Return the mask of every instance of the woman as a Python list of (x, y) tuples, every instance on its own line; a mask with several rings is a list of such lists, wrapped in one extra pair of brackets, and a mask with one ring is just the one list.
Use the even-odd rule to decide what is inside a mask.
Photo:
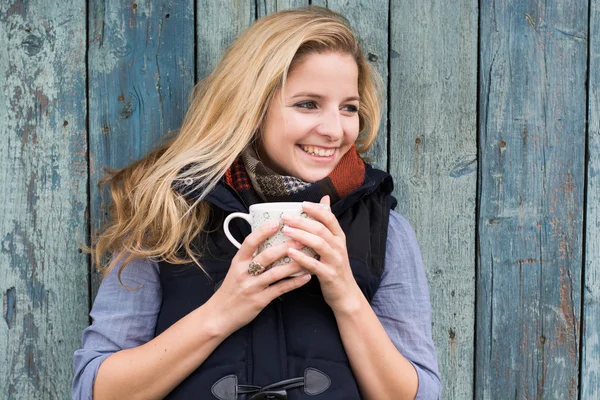
[[(166, 145), (109, 178), (114, 202), (111, 225), (101, 234), (93, 251), (98, 263), (106, 253), (117, 254), (108, 266), (92, 311), (93, 323), (83, 334), (83, 347), (76, 352), (73, 398), (136, 398), (299, 399), (304, 398), (361, 399), (439, 398), (440, 384), (436, 356), (431, 337), (428, 289), (414, 233), (404, 218), (390, 210), (394, 205), (391, 177), (365, 164), (358, 156), (372, 145), (381, 119), (375, 72), (368, 64), (344, 18), (326, 9), (315, 7), (279, 12), (259, 20), (234, 42), (212, 74), (198, 86), (179, 134)], [(223, 219), (233, 211), (246, 211), (251, 204), (271, 201), (305, 201), (304, 211), (315, 219), (284, 218), (285, 226), (264, 226), (251, 233), (245, 224), (230, 225), (245, 239), (239, 251), (228, 242), (222, 230)], [(292, 240), (254, 255), (258, 245), (281, 228)], [(314, 247), (321, 259), (311, 259), (297, 250), (305, 246)], [(288, 255), (294, 262), (266, 270), (265, 266)]]

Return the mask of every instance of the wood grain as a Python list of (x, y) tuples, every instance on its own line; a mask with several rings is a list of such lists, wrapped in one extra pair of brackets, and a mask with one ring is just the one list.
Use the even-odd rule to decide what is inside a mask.
[[(89, 30), (90, 174), (90, 200), (92, 235), (96, 235), (105, 222), (110, 199), (107, 189), (99, 190), (97, 181), (106, 175), (105, 170), (122, 168), (144, 155), (158, 144), (159, 140), (168, 132), (179, 128), (187, 107), (187, 100), (194, 83), (194, 47), (193, 3), (189, 1), (175, 1), (157, 2), (152, 0), (132, 2), (125, 2), (114, 0), (99, 0), (91, 3)], [(96, 273), (92, 272), (94, 278), (91, 296), (95, 297), (99, 281)]]
[(340, 13), (347, 18), (356, 36), (365, 55), (380, 75), (382, 82), (382, 118), (377, 140), (367, 154), (372, 160), (374, 165), (383, 170), (387, 170), (388, 156), (388, 120), (387, 101), (388, 95), (387, 91), (388, 81), (388, 24), (389, 4), (387, 0), (376, 0), (353, 3), (341, 0), (332, 0), (326, 1), (319, 0), (312, 1), (312, 5), (321, 5)]
[(259, 19), (274, 12), (287, 9), (309, 6), (309, 0), (256, 0), (256, 5), (257, 15)]
[(0, 162), (0, 288), (3, 300), (3, 317), (0, 321), (0, 399), (70, 399), (73, 351), (80, 346), (81, 333), (88, 323), (88, 264), (86, 255), (78, 251), (78, 245), (85, 243), (87, 230), (86, 197), (88, 174), (87, 163), (85, 66), (85, 1), (64, 0), (60, 8), (50, 7), (43, 1), (0, 1), (0, 140), (0, 147), (3, 152)]
[[(561, 398), (600, 399), (600, 77), (600, 2), (565, 0), (515, 2), (509, 0), (444, 2), (311, 0), (343, 14), (353, 26), (366, 54), (383, 78), (390, 109), (385, 108), (379, 138), (370, 154), (381, 169), (388, 167), (395, 179), (399, 212), (409, 219), (417, 234), (429, 280), (433, 311), (433, 330), (446, 399)], [(89, 216), (91, 233), (96, 235), (104, 222), (108, 196), (96, 186), (106, 168), (121, 168), (147, 153), (166, 133), (180, 126), (194, 82), (210, 73), (229, 44), (257, 18), (278, 10), (306, 5), (309, 0), (154, 1), (64, 0), (58, 9), (40, 1), (0, 1), (0, 101), (0, 188), (0, 289), (3, 307), (0, 322), (0, 399), (69, 399), (73, 351), (80, 346), (82, 330), (88, 325), (89, 299), (95, 297), (98, 281), (78, 245), (85, 242)], [(587, 181), (585, 174), (585, 110), (589, 111)], [(587, 63), (588, 2), (590, 7), (589, 72)], [(586, 74), (590, 96), (586, 105)], [(89, 119), (89, 153), (86, 124)]]
[(197, 0), (197, 8), (198, 12), (196, 37), (197, 81), (209, 75), (215, 67), (227, 48), (235, 38), (255, 21), (256, 5), (254, 1), (242, 0), (221, 1), (217, 0)]
[(600, 398), (600, 2), (592, 0), (590, 4), (590, 19), (589, 70), (588, 87), (589, 93), (588, 112), (589, 116), (588, 141), (587, 186), (586, 239), (583, 300), (584, 304), (583, 313), (581, 378), (580, 387), (580, 399), (595, 399)]
[(477, 162), (476, 139), (477, 0), (462, 0), (458, 2), (428, 1), (424, 3), (409, 1), (391, 1), (390, 52), (390, 172), (395, 180), (395, 195), (399, 201), (397, 211), (409, 220), (417, 235), (428, 277), (433, 311), (433, 332), (443, 384), (443, 397), (450, 399), (468, 399), (473, 397), (474, 353), (475, 243), (475, 211)]
[(585, 91), (587, 48), (587, 3), (576, 1), (541, 1), (517, 2), (503, 0), (492, 2), (481, 2), (480, 101), (479, 127), (481, 156), (477, 312), (477, 347), (476, 398), (576, 399), (578, 395), (580, 296), (581, 290), (586, 97)]

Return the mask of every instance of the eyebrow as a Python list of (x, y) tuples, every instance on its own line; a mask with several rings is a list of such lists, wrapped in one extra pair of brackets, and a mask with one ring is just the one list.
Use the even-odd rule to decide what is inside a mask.
[[(309, 97), (318, 99), (322, 99), (324, 96), (318, 94), (306, 92), (302, 92), (293, 96), (292, 99), (294, 99), (300, 97)], [(358, 96), (352, 96), (344, 99), (343, 101), (352, 101), (357, 100), (355, 101), (360, 101), (360, 97)]]

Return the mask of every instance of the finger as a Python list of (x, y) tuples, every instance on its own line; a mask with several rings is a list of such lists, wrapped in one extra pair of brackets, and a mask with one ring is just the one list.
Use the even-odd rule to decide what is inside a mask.
[(298, 288), (304, 285), (309, 282), (311, 278), (311, 274), (302, 274), (302, 275), (279, 282), (272, 285), (265, 289), (263, 293), (267, 296), (270, 301), (282, 295)]
[(323, 238), (327, 241), (330, 241), (334, 236), (332, 232), (320, 222), (316, 220), (288, 214), (283, 214), (282, 219), (284, 223), (284, 228), (282, 232), (285, 233), (285, 227), (288, 226), (308, 232)]
[(251, 259), (258, 246), (267, 239), (275, 233), (279, 227), (279, 222), (273, 221), (262, 226), (258, 229), (254, 231), (249, 235), (245, 239), (242, 244), (236, 256), (242, 259)]
[(330, 197), (331, 196), (327, 195), (325, 196), (320, 200), (320, 204), (324, 204), (328, 206), (330, 206)]
[(321, 257), (326, 256), (332, 255), (333, 249), (333, 243), (330, 244), (326, 239), (309, 232), (289, 226), (285, 226), (282, 231), (284, 234), (308, 247), (310, 247), (316, 251)]
[(293, 248), (300, 249), (304, 247), (302, 243), (292, 240), (288, 240), (288, 241), (272, 247), (266, 249), (261, 252), (253, 258), (253, 261), (262, 265), (267, 266), (278, 260), (283, 258), (287, 256), (287, 252), (289, 248)]
[(257, 277), (257, 282), (260, 286), (267, 287), (273, 284), (273, 283), (289, 277), (292, 275), (305, 271), (298, 263), (294, 262), (289, 262), (291, 263), (281, 265), (271, 268)]
[(303, 210), (309, 215), (324, 225), (331, 231), (333, 235), (342, 237), (345, 234), (340, 226), (338, 221), (334, 214), (329, 209), (325, 209), (317, 204), (315, 203), (305, 201), (302, 206)]
[(312, 273), (318, 276), (322, 273), (323, 264), (319, 260), (309, 256), (301, 252), (291, 248), (288, 252), (289, 256), (293, 259), (295, 263)]

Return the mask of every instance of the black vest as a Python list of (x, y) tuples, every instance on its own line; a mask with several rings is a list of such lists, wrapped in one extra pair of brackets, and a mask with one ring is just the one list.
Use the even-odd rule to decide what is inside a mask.
[[(205, 362), (166, 397), (176, 399), (218, 399), (222, 400), (295, 399), (360, 399), (360, 394), (342, 343), (333, 312), (323, 299), (318, 280), (313, 278), (309, 283), (271, 302), (254, 320), (231, 335), (220, 344)], [(206, 199), (213, 204), (209, 227), (210, 235), (202, 234), (197, 240), (203, 255), (201, 263), (211, 278), (194, 265), (174, 265), (163, 262), (159, 264), (163, 299), (157, 322), (155, 335), (159, 334), (183, 317), (206, 302), (215, 292), (226, 275), (231, 261), (237, 250), (224, 235), (222, 224), (225, 217), (232, 212), (248, 210), (234, 190), (224, 183), (220, 183)], [(386, 173), (367, 166), (365, 184), (333, 205), (332, 209), (346, 235), (350, 263), (355, 278), (367, 300), (371, 300), (378, 287), (383, 269), (389, 212), (397, 203), (390, 194), (393, 188), (391, 177)], [(240, 240), (250, 233), (250, 227), (240, 219), (234, 219), (230, 225), (231, 233)]]

